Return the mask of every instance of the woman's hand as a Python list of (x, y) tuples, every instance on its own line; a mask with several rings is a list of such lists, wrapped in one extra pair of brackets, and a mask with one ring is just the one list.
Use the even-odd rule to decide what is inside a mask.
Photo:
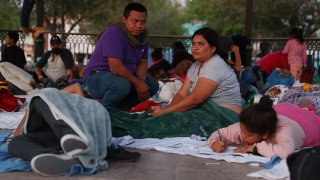
[(152, 112), (148, 114), (152, 116), (157, 116), (167, 113), (165, 110), (165, 108), (161, 106), (155, 106), (151, 107), (152, 110)]
[(228, 145), (224, 142), (219, 140), (217, 141), (216, 141), (212, 144), (211, 149), (215, 152), (219, 153), (223, 152), (227, 149)]
[(241, 153), (252, 153), (253, 152), (254, 144), (252, 145), (245, 145), (238, 147), (234, 149), (234, 152)]

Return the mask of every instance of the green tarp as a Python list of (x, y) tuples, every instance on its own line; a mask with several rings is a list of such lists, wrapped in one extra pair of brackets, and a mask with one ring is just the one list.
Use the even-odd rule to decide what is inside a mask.
[(205, 136), (205, 132), (198, 130), (201, 125), (209, 136), (218, 128), (225, 127), (238, 121), (238, 114), (226, 108), (219, 106), (215, 103), (210, 100), (195, 108), (185, 112), (177, 112), (169, 113), (156, 117), (149, 116), (148, 113), (151, 111), (147, 111), (141, 114), (133, 114), (112, 108), (108, 108), (109, 113), (111, 118), (112, 130), (113, 137), (118, 137), (128, 135), (130, 135), (135, 138), (154, 138), (177, 137), (185, 137), (189, 136), (193, 134), (198, 135)]

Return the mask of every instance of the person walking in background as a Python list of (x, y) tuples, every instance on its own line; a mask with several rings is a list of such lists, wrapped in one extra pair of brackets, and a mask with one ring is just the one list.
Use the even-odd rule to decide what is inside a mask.
[(154, 78), (147, 76), (147, 62), (148, 52), (147, 33), (145, 29), (147, 18), (147, 10), (144, 5), (137, 3), (129, 3), (125, 8), (120, 22), (109, 25), (103, 32), (98, 40), (96, 47), (89, 61), (83, 74), (84, 81), (92, 98), (96, 99), (100, 99), (102, 104), (106, 107), (112, 106), (122, 110), (129, 110), (137, 104), (150, 98), (158, 91), (159, 87), (158, 81)]
[(290, 67), (290, 71), (294, 78), (294, 80), (300, 82), (300, 77), (302, 73), (302, 68), (307, 66), (307, 55), (306, 51), (307, 47), (305, 43), (304, 42), (303, 33), (302, 29), (295, 27), (290, 32), (290, 38), (287, 42), (282, 52), (283, 54), (288, 55), (288, 63)]
[(26, 60), (25, 55), (23, 49), (16, 45), (19, 39), (19, 35), (18, 32), (11, 31), (9, 32), (8, 32), (5, 38), (6, 43), (7, 47), (3, 50), (1, 58), (1, 62), (8, 62), (22, 69), (24, 69), (26, 64)]

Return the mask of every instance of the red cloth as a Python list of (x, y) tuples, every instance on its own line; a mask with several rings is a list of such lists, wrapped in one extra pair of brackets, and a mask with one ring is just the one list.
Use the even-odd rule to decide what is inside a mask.
[(278, 52), (276, 52), (268, 54), (260, 59), (257, 63), (260, 68), (261, 69), (266, 72), (267, 75), (270, 75), (272, 71), (276, 68), (287, 69), (285, 70), (290, 70), (288, 62), (287, 56), (283, 55), (280, 51)]
[(128, 111), (131, 112), (140, 112), (145, 111), (151, 109), (152, 106), (157, 106), (162, 104), (162, 102), (155, 102), (151, 100), (147, 100), (145, 101), (140, 103), (134, 107), (130, 110)]
[(9, 112), (14, 112), (19, 110), (19, 105), (23, 105), (26, 101), (26, 98), (19, 98), (15, 97), (12, 93), (5, 89), (0, 89), (0, 111)]

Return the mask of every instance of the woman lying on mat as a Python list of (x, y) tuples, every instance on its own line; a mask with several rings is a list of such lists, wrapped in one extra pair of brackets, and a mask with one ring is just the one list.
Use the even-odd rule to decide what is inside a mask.
[(275, 155), (285, 159), (289, 154), (293, 153), (296, 148), (320, 145), (320, 117), (313, 112), (305, 110), (295, 105), (288, 103), (282, 103), (272, 106), (272, 100), (267, 96), (263, 96), (258, 104), (255, 104), (243, 110), (240, 114), (240, 122), (221, 129), (214, 132), (208, 140), (208, 144), (214, 152), (221, 152), (225, 151), (229, 144), (241, 145), (234, 149), (235, 152), (244, 153), (251, 153), (268, 157)]
[(153, 112), (149, 115), (156, 116), (171, 112), (181, 112), (189, 110), (201, 104), (209, 99), (221, 106), (225, 107), (236, 112), (241, 112), (241, 98), (239, 84), (234, 70), (218, 55), (219, 49), (219, 41), (218, 34), (213, 30), (207, 27), (203, 27), (195, 32), (192, 37), (192, 52), (193, 56), (196, 61), (189, 69), (185, 80), (182, 87), (174, 97), (169, 106), (165, 108), (158, 106), (152, 108)]

